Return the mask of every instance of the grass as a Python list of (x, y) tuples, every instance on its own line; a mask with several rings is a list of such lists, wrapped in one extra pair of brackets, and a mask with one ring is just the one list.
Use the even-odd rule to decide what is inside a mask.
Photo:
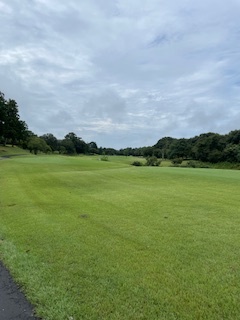
[(29, 298), (36, 306), (38, 315), (47, 320), (76, 319), (184, 319), (239, 319), (240, 278), (239, 233), (240, 220), (239, 191), (240, 172), (228, 170), (155, 167), (135, 167), (128, 165), (133, 161), (128, 157), (109, 157), (109, 161), (99, 161), (97, 156), (87, 157), (41, 156), (25, 156), (12, 158), (0, 162), (0, 239), (0, 256), (23, 288)]
[(0, 145), (0, 157), (5, 156), (22, 155), (29, 154), (29, 151), (27, 150), (23, 150), (23, 149), (16, 146), (13, 146), (13, 147), (9, 145), (5, 146)]

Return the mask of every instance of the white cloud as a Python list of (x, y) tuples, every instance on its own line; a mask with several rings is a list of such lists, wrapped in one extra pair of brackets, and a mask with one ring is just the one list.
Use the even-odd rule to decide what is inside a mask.
[(238, 15), (240, 4), (239, 0), (220, 1), (215, 0), (196, 2), (188, 0), (179, 1), (175, 0), (150, 0), (140, 4), (137, 0), (106, 1), (95, 0), (83, 1), (71, 0), (67, 2), (39, 0), (30, 1), (0, 0), (1, 45), (0, 50), (0, 90), (18, 102), (21, 114), (29, 125), (30, 129), (39, 134), (51, 132), (60, 138), (71, 131), (81, 134), (84, 140), (95, 140), (99, 145), (116, 147), (139, 146), (155, 144), (158, 139), (164, 136), (188, 137), (208, 131), (224, 133), (239, 127), (240, 89), (240, 77), (238, 72), (240, 65), (240, 24)]
[(11, 8), (8, 4), (1, 1), (0, 2), (0, 13), (3, 14), (10, 14), (12, 12)]

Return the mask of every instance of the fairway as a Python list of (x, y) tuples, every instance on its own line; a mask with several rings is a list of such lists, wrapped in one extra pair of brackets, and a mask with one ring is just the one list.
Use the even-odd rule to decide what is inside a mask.
[(100, 161), (98, 156), (69, 157), (56, 155), (52, 156), (33, 156), (29, 155), (0, 160), (0, 257), (23, 288), (27, 296), (36, 307), (37, 313), (46, 320), (115, 319), (179, 319), (184, 320), (209, 319), (239, 319), (240, 311), (240, 255), (239, 251), (240, 237), (240, 214), (239, 197), (240, 171), (226, 170), (159, 167), (130, 167), (133, 157), (109, 157), (109, 161)]

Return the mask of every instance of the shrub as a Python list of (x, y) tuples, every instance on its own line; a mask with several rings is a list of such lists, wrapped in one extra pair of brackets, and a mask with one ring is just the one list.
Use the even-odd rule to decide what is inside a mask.
[(102, 161), (109, 161), (108, 157), (105, 155), (104, 155), (99, 159)]
[(64, 146), (60, 146), (59, 153), (62, 154), (66, 154), (66, 148)]
[(191, 160), (192, 161), (188, 161), (187, 164), (188, 167), (195, 168), (197, 167), (196, 162)]
[(138, 161), (135, 161), (131, 163), (131, 165), (136, 166), (142, 166), (143, 165), (142, 162)]
[(182, 163), (183, 159), (181, 158), (176, 158), (172, 160), (172, 164), (175, 165), (180, 165)]
[(211, 167), (207, 164), (202, 162), (196, 161), (190, 160), (192, 161), (188, 161), (187, 164), (187, 166), (193, 168), (209, 168)]
[(152, 156), (150, 157), (149, 157), (145, 160), (147, 160), (145, 165), (148, 166), (160, 166), (161, 162), (161, 160), (159, 160), (156, 156)]

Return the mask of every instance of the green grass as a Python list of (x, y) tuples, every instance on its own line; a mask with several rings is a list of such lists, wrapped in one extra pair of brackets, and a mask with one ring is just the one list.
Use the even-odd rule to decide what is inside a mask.
[(37, 313), (47, 320), (76, 319), (203, 319), (239, 319), (240, 309), (240, 263), (239, 246), (240, 240), (239, 171), (224, 170), (156, 167), (135, 167), (128, 165), (134, 160), (127, 157), (109, 157), (109, 161), (100, 161), (98, 156), (87, 157), (41, 156), (24, 156), (0, 161), (0, 239), (0, 256), (23, 288), (30, 300), (36, 305)]
[(5, 156), (19, 155), (23, 155), (28, 154), (29, 156), (29, 151), (27, 150), (23, 150), (23, 149), (16, 146), (13, 147), (9, 145), (6, 146), (0, 145), (0, 157)]

